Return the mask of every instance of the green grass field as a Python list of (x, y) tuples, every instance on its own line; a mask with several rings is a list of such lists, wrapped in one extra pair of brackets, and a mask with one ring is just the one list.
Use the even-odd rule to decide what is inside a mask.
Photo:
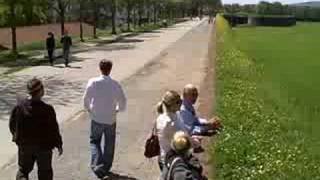
[(320, 24), (314, 23), (300, 23), (294, 27), (283, 28), (261, 27), (239, 27), (231, 30), (224, 18), (218, 17), (217, 22), (218, 53), (217, 57), (217, 112), (222, 118), (226, 128), (224, 132), (218, 137), (211, 155), (215, 165), (216, 179), (264, 179), (299, 180), (320, 179), (320, 133), (319, 129), (320, 125), (320, 85), (320, 78), (319, 40)]

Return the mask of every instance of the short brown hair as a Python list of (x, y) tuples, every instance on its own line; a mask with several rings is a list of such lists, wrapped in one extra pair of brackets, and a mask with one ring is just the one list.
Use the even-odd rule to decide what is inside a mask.
[(40, 90), (42, 90), (44, 88), (42, 83), (41, 80), (37, 79), (38, 78), (35, 78), (31, 79), (29, 82), (28, 80), (27, 87), (28, 93), (32, 96), (34, 96), (38, 94)]
[(109, 74), (111, 72), (113, 64), (110, 60), (104, 59), (102, 60), (101, 60), (99, 64), (100, 70), (101, 70), (103, 74)]

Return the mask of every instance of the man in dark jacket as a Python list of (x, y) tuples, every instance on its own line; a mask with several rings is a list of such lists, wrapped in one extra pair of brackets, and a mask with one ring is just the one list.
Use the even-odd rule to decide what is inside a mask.
[(53, 56), (55, 48), (55, 41), (54, 34), (51, 32), (48, 33), (48, 38), (46, 40), (46, 46), (48, 53), (48, 57), (50, 65), (53, 66), (54, 57)]
[(64, 33), (63, 37), (62, 37), (60, 42), (62, 43), (63, 53), (63, 57), (65, 61), (65, 66), (68, 67), (70, 66), (68, 65), (69, 63), (70, 49), (72, 45), (72, 38), (68, 35), (68, 31), (66, 30)]
[(181, 131), (182, 132), (177, 132), (174, 136), (172, 142), (172, 149), (166, 154), (165, 165), (165, 166), (162, 173), (162, 180), (206, 180), (208, 179), (204, 176), (202, 174), (203, 169), (199, 161), (196, 157), (192, 155), (192, 147), (190, 138), (186, 133)]
[(55, 110), (52, 106), (45, 103), (41, 100), (44, 94), (44, 88), (42, 82), (35, 78), (28, 82), (27, 87), (28, 91), (31, 96), (32, 97), (19, 103), (14, 108), (11, 115), (9, 123), (10, 130), (13, 136), (13, 141), (18, 145), (18, 161), (19, 169), (16, 178), (18, 180), (28, 180), (28, 175), (32, 170), (35, 162), (37, 162), (38, 170), (38, 176), (39, 180), (53, 180), (52, 159), (52, 149), (57, 148), (61, 156), (63, 152), (62, 145), (62, 139), (59, 131), (59, 127), (56, 118)]

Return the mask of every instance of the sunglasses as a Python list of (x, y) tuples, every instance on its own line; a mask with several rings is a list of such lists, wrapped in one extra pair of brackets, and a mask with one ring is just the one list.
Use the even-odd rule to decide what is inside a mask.
[(182, 104), (182, 100), (180, 99), (176, 101), (177, 106), (178, 105)]

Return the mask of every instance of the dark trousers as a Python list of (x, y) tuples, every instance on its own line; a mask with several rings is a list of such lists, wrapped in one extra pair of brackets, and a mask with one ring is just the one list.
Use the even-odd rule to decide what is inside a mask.
[[(90, 140), (91, 158), (91, 167), (93, 171), (98, 178), (102, 178), (108, 174), (111, 168), (113, 163), (115, 147), (116, 137), (116, 124), (111, 125), (103, 124), (98, 123), (93, 120), (92, 119), (91, 124)], [(102, 137), (104, 137), (103, 147), (102, 149)]]
[(52, 49), (48, 49), (48, 56), (49, 62), (52, 66), (53, 65), (54, 57), (53, 56), (54, 50)]
[(44, 150), (38, 147), (34, 146), (19, 146), (18, 149), (18, 161), (19, 169), (17, 173), (16, 180), (29, 180), (29, 174), (33, 169), (35, 161), (36, 162), (38, 167), (38, 179), (41, 180), (53, 180), (52, 159), (52, 150)]
[(63, 48), (63, 57), (65, 61), (65, 66), (68, 66), (69, 62), (70, 50), (69, 48), (65, 48), (64, 50)]

